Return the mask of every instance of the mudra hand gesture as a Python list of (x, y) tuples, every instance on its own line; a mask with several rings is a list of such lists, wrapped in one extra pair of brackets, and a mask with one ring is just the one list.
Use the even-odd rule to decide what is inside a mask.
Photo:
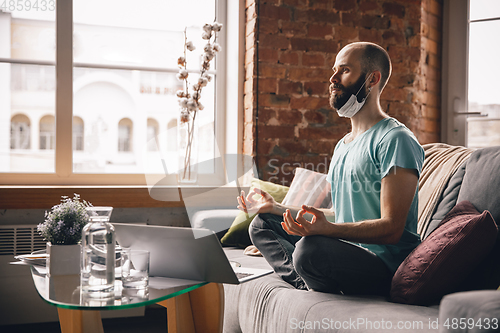
[[(241, 192), (240, 196), (237, 196), (238, 204), (237, 208), (240, 210), (250, 214), (263, 213), (270, 213), (275, 205), (277, 203), (272, 196), (266, 192), (258, 188), (255, 188), (250, 191), (246, 197), (244, 191)], [(259, 196), (257, 199), (254, 197)]]

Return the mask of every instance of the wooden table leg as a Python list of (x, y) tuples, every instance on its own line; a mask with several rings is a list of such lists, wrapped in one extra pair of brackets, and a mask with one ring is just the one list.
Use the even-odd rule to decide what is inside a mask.
[(205, 333), (221, 333), (222, 331), (224, 304), (223, 284), (211, 283), (196, 289), (191, 292), (157, 303), (167, 308), (168, 333)]
[(59, 308), (58, 309), (59, 320), (60, 324), (62, 333), (104, 333), (100, 314), (100, 311), (75, 310)]

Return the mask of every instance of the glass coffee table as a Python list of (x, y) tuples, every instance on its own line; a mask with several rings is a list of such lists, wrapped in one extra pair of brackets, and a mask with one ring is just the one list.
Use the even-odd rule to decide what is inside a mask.
[(45, 267), (39, 266), (31, 266), (31, 271), (35, 287), (40, 296), (48, 303), (57, 307), (62, 333), (103, 332), (100, 310), (117, 310), (144, 306), (155, 303), (167, 307), (168, 332), (188, 333), (193, 332), (222, 332), (223, 310), (223, 289), (222, 284), (176, 279), (151, 277), (148, 289), (136, 289), (122, 288), (120, 279), (115, 281), (115, 290), (114, 295), (102, 297), (90, 297), (85, 293), (80, 293), (80, 275), (46, 276)]

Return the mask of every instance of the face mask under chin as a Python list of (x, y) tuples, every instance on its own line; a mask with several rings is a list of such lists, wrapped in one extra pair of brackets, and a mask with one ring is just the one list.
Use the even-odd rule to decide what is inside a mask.
[(338, 116), (350, 118), (354, 116), (364, 105), (369, 94), (370, 94), (371, 90), (372, 89), (369, 89), (368, 94), (359, 102), (358, 103), (357, 96), (362, 89), (366, 83), (371, 77), (371, 74), (365, 81), (356, 94), (356, 95), (352, 94), (345, 104), (339, 109), (337, 109)]

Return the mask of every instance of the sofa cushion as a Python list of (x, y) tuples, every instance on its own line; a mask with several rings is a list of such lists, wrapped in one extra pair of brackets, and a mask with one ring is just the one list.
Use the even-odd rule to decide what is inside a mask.
[(448, 212), (456, 205), (459, 193), (465, 173), (466, 162), (464, 162), (458, 169), (450, 179), (445, 188), (437, 206), (426, 229), (421, 233), (421, 239), (425, 239), (437, 228)]
[(286, 205), (299, 207), (304, 204), (318, 208), (329, 208), (332, 206), (331, 191), (330, 183), (326, 179), (327, 175), (325, 174), (298, 167), (295, 171), (294, 177), (289, 190), (282, 203)]
[(463, 201), (456, 205), (445, 217), (438, 228), (413, 251), (402, 263), (393, 277), (391, 289), (391, 298), (394, 302), (422, 305), (427, 305), (437, 301), (443, 296), (456, 290), (467, 275), (473, 271), (479, 261), (486, 257), (494, 246), (497, 234), (497, 227), (491, 215), (487, 210), (480, 214), (469, 201)]
[[(458, 198), (458, 202), (465, 200), (470, 201), (479, 211), (488, 210), (491, 214), (498, 225), (500, 222), (500, 206), (499, 202), (500, 176), (500, 146), (477, 149), (472, 154), (467, 162), (465, 173)], [(473, 274), (469, 276), (462, 286), (462, 290), (491, 289), (496, 289), (500, 284), (500, 265), (497, 264), (500, 260), (500, 234), (499, 234), (494, 248), (486, 258), (478, 265), (477, 269)]]
[[(256, 214), (248, 214), (244, 212), (239, 212), (235, 218), (226, 234), (222, 237), (221, 242), (224, 246), (235, 246), (244, 248), (252, 244), (248, 232), (248, 227)], [(250, 192), (254, 188), (259, 188), (270, 194), (277, 202), (282, 202), (288, 191), (288, 187), (264, 181), (254, 178), (251, 182)]]

